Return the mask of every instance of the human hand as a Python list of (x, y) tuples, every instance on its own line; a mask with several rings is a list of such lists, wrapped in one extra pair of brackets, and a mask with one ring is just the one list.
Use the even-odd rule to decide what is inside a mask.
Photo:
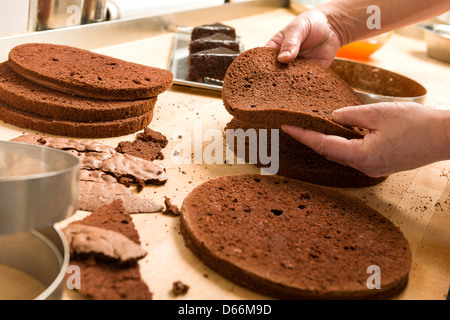
[(330, 24), (326, 15), (318, 10), (310, 10), (298, 16), (290, 23), (271, 38), (266, 46), (276, 48), (280, 50), (278, 60), (282, 63), (288, 63), (294, 60), (298, 55), (312, 59), (327, 68), (334, 58), (338, 50), (342, 46), (342, 42), (338, 33), (334, 31)]
[(341, 164), (352, 167), (372, 177), (386, 176), (396, 172), (413, 169), (438, 161), (450, 159), (450, 132), (449, 127), (450, 111), (431, 109), (416, 103), (377, 103), (375, 104), (348, 107), (337, 110), (332, 114), (332, 120), (346, 126), (354, 126), (369, 129), (363, 139), (348, 139), (336, 136), (328, 135), (298, 127), (283, 125), (282, 130), (328, 159)]

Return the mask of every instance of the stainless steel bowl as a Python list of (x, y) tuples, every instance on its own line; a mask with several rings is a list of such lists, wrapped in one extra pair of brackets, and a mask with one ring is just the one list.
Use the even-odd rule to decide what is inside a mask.
[(29, 24), (31, 29), (39, 31), (79, 25), (81, 24), (83, 5), (84, 0), (30, 0), (29, 9)]
[(80, 161), (78, 157), (64, 151), (41, 146), (9, 141), (0, 141), (0, 234), (8, 234), (28, 231), (50, 226), (70, 216), (77, 210)]
[(438, 60), (446, 62), (450, 62), (450, 25), (442, 24), (435, 24), (431, 25), (423, 24), (419, 26), (425, 31), (424, 36), (427, 46), (427, 52), (428, 56)]
[(425, 101), (427, 92), (426, 88), (414, 80), (394, 72), (377, 67), (362, 63), (344, 59), (336, 58), (329, 67), (348, 83), (361, 98), (364, 103), (391, 102), (399, 101), (400, 102), (415, 102), (423, 104)]
[[(3, 285), (0, 288), (0, 294), (2, 299), (15, 300), (52, 300), (61, 299), (63, 294), (65, 277), (70, 260), (70, 255), (67, 243), (61, 230), (55, 227), (49, 227), (38, 230), (34, 230), (26, 232), (0, 235), (0, 267), (10, 272), (3, 272), (0, 276)], [(14, 279), (4, 279), (6, 273)], [(29, 285), (31, 281), (34, 285)]]

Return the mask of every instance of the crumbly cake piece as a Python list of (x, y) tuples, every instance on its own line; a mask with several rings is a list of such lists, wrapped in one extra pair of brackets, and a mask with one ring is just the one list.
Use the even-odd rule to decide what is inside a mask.
[[(201, 261), (230, 280), (249, 289), (280, 299), (364, 299), (387, 298), (397, 294), (406, 286), (411, 265), (411, 251), (407, 240), (399, 229), (380, 213), (358, 200), (344, 195), (334, 190), (295, 180), (272, 176), (250, 175), (236, 175), (212, 179), (196, 187), (184, 200), (181, 212), (180, 229), (186, 244)], [(382, 274), (376, 281), (372, 279), (373, 271), (378, 268)], [(373, 281), (380, 283), (380, 289), (372, 289)]]
[[(139, 266), (137, 262), (125, 265), (118, 263), (104, 261), (91, 256), (90, 258), (84, 259), (77, 257), (71, 257), (70, 265), (75, 265), (80, 268), (81, 284), (80, 288), (76, 289), (79, 293), (93, 300), (150, 300), (153, 296), (146, 283), (142, 280)], [(89, 215), (81, 220), (72, 222), (68, 227), (72, 224), (99, 228), (120, 233), (138, 245), (140, 245), (139, 235), (133, 223), (131, 216), (124, 208), (120, 199), (119, 199), (94, 211)]]
[(160, 132), (150, 129), (152, 128), (146, 127), (144, 130), (136, 135), (136, 139), (141, 140), (147, 142), (153, 142), (159, 145), (163, 148), (167, 146), (168, 142), (168, 140), (166, 136)]
[(137, 134), (135, 141), (124, 141), (120, 142), (116, 148), (117, 152), (126, 154), (141, 158), (147, 160), (152, 161), (156, 159), (160, 160), (164, 160), (164, 154), (162, 153), (162, 149), (165, 148), (168, 143), (166, 136), (161, 133), (146, 127), (143, 132)]
[(134, 181), (141, 180), (146, 183), (160, 185), (166, 183), (168, 177), (164, 169), (158, 165), (150, 161), (124, 154), (118, 153), (114, 148), (95, 141), (90, 141), (50, 137), (31, 134), (26, 134), (10, 140), (13, 141), (34, 144), (61, 149), (72, 153), (80, 158), (81, 162), (81, 169), (90, 170), (98, 170), (113, 177), (118, 181), (123, 177), (130, 178)]
[(79, 192), (78, 209), (91, 212), (100, 207), (112, 202), (114, 199), (120, 199), (123, 201), (123, 205), (127, 212), (132, 213), (146, 213), (159, 212), (163, 210), (164, 206), (156, 203), (152, 200), (148, 198), (139, 196), (136, 194), (129, 188), (134, 181), (132, 178), (125, 178), (129, 181), (127, 185), (123, 184), (123, 177), (118, 180), (114, 177), (99, 170), (90, 170), (82, 169), (80, 173)]
[(116, 148), (118, 152), (127, 154), (147, 160), (152, 161), (156, 159), (161, 160), (165, 158), (161, 151), (162, 148), (157, 144), (145, 142), (141, 140), (136, 140), (134, 141), (121, 141)]

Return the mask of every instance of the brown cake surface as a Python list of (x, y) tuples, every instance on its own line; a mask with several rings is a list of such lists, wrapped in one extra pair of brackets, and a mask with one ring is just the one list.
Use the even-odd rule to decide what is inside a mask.
[(0, 100), (14, 107), (19, 110), (49, 118), (83, 122), (109, 121), (138, 116), (150, 111), (155, 105), (157, 97), (133, 101), (109, 101), (80, 97), (59, 92), (36, 84), (20, 76), (10, 68), (7, 62), (0, 63)]
[(289, 64), (282, 64), (277, 61), (278, 50), (274, 48), (259, 47), (242, 52), (232, 63), (228, 69), (225, 77), (222, 92), (223, 101), (227, 111), (238, 119), (250, 123), (263, 123), (275, 128), (285, 124), (296, 125), (328, 134), (339, 135), (348, 138), (362, 138), (360, 130), (347, 128), (331, 121), (331, 114), (334, 110), (344, 107), (364, 104), (359, 96), (336, 74), (311, 60), (299, 57)]
[(72, 260), (71, 263), (80, 267), (82, 283), (81, 288), (77, 291), (84, 296), (93, 300), (151, 300), (153, 295), (146, 283), (141, 279), (139, 264), (132, 267), (124, 268), (115, 265), (104, 263), (94, 263), (88, 260)]
[[(113, 263), (108, 263), (101, 260), (89, 259), (71, 258), (70, 265), (77, 265), (80, 269), (80, 288), (76, 290), (83, 295), (91, 299), (98, 300), (151, 300), (153, 295), (144, 281), (142, 280), (138, 263), (124, 265)], [(123, 206), (121, 200), (116, 200), (108, 204), (99, 208), (86, 217), (81, 220), (72, 222), (72, 224), (90, 226), (112, 231), (120, 233), (135, 243), (140, 245), (139, 235), (134, 225), (130, 215)]]
[(173, 84), (173, 75), (170, 71), (153, 67), (138, 64), (95, 53), (90, 51), (68, 46), (43, 43), (26, 43), (10, 49), (8, 61), (11, 68), (21, 76), (33, 82), (58, 91), (85, 97), (108, 100), (133, 100), (150, 98), (154, 97), (168, 89)]
[(133, 141), (124, 141), (120, 142), (116, 148), (118, 152), (127, 154), (147, 160), (152, 161), (156, 159), (162, 160), (164, 157), (161, 151), (161, 146), (156, 144), (147, 142), (140, 140)]
[[(282, 130), (277, 129), (279, 135), (278, 144), (279, 166), (276, 174), (285, 177), (325, 186), (347, 188), (355, 188), (372, 186), (380, 183), (384, 181), (387, 177), (372, 178), (357, 170), (328, 160), (316, 152), (285, 133)], [(271, 150), (277, 146), (272, 144), (271, 129), (264, 125), (254, 123), (252, 124), (246, 123), (233, 118), (227, 125), (225, 130), (229, 129), (236, 133), (236, 130), (242, 129), (244, 133), (248, 130), (255, 130), (255, 134), (256, 140), (245, 139), (245, 135), (239, 138), (238, 133), (234, 142), (233, 151), (237, 156), (248, 162), (250, 161), (249, 153), (259, 149), (258, 142), (260, 139), (260, 130), (267, 130), (267, 153), (271, 154)], [(254, 165), (262, 168), (270, 166), (257, 160)], [(239, 145), (245, 144), (242, 155), (239, 152)]]
[(92, 213), (81, 220), (72, 223), (102, 228), (113, 231), (119, 232), (134, 242), (140, 245), (140, 240), (139, 235), (135, 227), (130, 214), (126, 210), (121, 199), (117, 199), (108, 204), (101, 207), (93, 211)]
[(64, 120), (57, 120), (47, 117), (45, 117), (19, 110), (7, 104), (0, 101), (0, 120), (18, 127), (61, 136), (85, 138), (103, 138), (120, 136), (130, 134), (138, 131), (149, 125), (153, 116), (153, 108), (142, 115), (118, 120), (95, 122), (83, 122)]
[(205, 77), (208, 77), (219, 80), (223, 80), (228, 68), (233, 61), (240, 53), (224, 47), (219, 47), (217, 48), (205, 50), (189, 55), (188, 64), (188, 80), (193, 81), (202, 82)]
[(217, 22), (218, 23), (211, 24), (207, 24), (199, 26), (194, 27), (191, 34), (191, 40), (195, 40), (201, 38), (202, 38), (213, 35), (217, 33), (221, 33), (229, 36), (233, 38), (233, 39), (236, 38), (236, 33), (234, 28), (230, 26)]
[[(378, 212), (356, 199), (345, 196), (333, 190), (294, 180), (272, 176), (247, 175), (221, 177), (206, 182), (195, 188), (185, 199), (182, 206), (180, 228), (186, 244), (201, 261), (232, 281), (253, 290), (273, 297), (285, 299), (361, 299), (389, 297), (401, 291), (406, 285), (411, 265), (411, 254), (408, 242), (398, 228)], [(381, 273), (379, 289), (369, 289), (368, 284), (372, 266), (378, 267)]]
[(189, 50), (190, 54), (192, 54), (200, 51), (212, 49), (220, 47), (225, 47), (231, 50), (239, 52), (240, 50), (240, 44), (239, 40), (229, 36), (222, 33), (216, 33), (212, 35), (207, 37), (194, 40), (189, 43)]

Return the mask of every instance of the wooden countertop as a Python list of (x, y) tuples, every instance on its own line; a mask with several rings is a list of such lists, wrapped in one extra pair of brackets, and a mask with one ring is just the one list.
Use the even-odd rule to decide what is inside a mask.
[[(357, 189), (338, 189), (344, 193), (358, 197), (382, 213), (401, 229), (410, 243), (413, 255), (413, 262), (408, 287), (395, 299), (445, 299), (450, 285), (450, 161), (444, 161), (415, 170), (392, 175), (385, 182), (373, 187)], [(234, 284), (207, 267), (186, 248), (179, 232), (179, 218), (166, 216), (160, 213), (133, 215), (133, 220), (139, 232), (144, 249), (149, 253), (140, 263), (142, 276), (154, 294), (154, 299), (264, 299), (268, 298)], [(168, 136), (169, 144), (163, 151), (167, 159), (156, 162), (166, 168), (169, 178), (167, 185), (156, 187), (148, 186), (139, 194), (162, 203), (164, 195), (170, 197), (175, 205), (181, 206), (183, 199), (194, 187), (211, 178), (228, 174), (259, 173), (252, 165), (236, 165), (174, 164), (171, 160), (172, 149), (177, 145), (176, 128), (192, 129), (195, 121), (201, 121), (203, 133), (209, 128), (222, 129), (231, 118), (223, 106), (220, 93), (199, 89), (174, 85), (171, 89), (159, 96), (153, 121), (149, 126)], [(405, 75), (418, 81), (428, 89), (427, 105), (437, 108), (450, 108), (450, 64), (441, 63), (426, 56), (426, 46), (423, 41), (394, 34), (384, 47), (379, 50), (368, 63)], [(101, 48), (95, 51), (130, 61), (168, 69), (170, 54), (174, 33), (168, 32), (158, 36)], [(235, 27), (247, 49), (265, 45), (271, 36), (287, 24), (295, 15), (287, 9), (276, 9), (271, 11), (222, 22)], [(0, 139), (8, 140), (29, 131), (0, 122)], [(171, 295), (172, 282), (180, 280), (190, 286), (188, 294), (176, 298)], [(134, 139), (134, 135), (97, 140), (114, 147), (121, 141)], [(76, 299), (81, 298), (71, 290), (66, 290), (63, 299)], [(61, 226), (70, 221), (80, 218), (89, 213), (78, 211), (71, 219), (61, 222)], [(211, 142), (204, 141), (203, 148)]]

